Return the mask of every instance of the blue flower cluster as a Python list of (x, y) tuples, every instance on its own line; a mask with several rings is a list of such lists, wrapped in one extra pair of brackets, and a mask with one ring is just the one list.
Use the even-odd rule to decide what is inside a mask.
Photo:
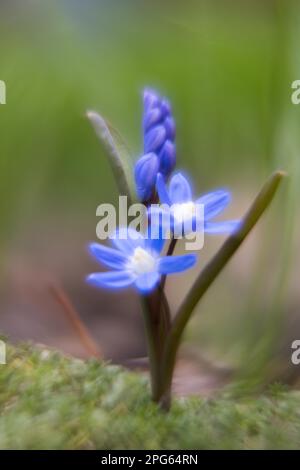
[(166, 100), (150, 89), (145, 89), (143, 97), (144, 104), (143, 123), (144, 154), (137, 162), (135, 166), (135, 177), (137, 193), (140, 200), (146, 202), (150, 200), (155, 188), (157, 174), (160, 173), (167, 179), (175, 168), (176, 160), (175, 135), (176, 131), (175, 124), (170, 103)]
[[(175, 137), (175, 125), (170, 105), (166, 99), (162, 98), (152, 90), (146, 89), (144, 93), (144, 111), (143, 122), (144, 144), (144, 155), (136, 162), (134, 171), (135, 175), (136, 188), (139, 199), (149, 207), (150, 232), (144, 236), (134, 230), (126, 228), (121, 228), (110, 238), (115, 247), (108, 247), (95, 243), (90, 244), (90, 252), (97, 261), (113, 269), (113, 271), (89, 274), (87, 281), (91, 284), (99, 287), (118, 288), (134, 285), (143, 294), (150, 292), (158, 285), (163, 275), (181, 272), (192, 267), (196, 262), (196, 254), (187, 254), (180, 256), (161, 256), (165, 241), (163, 235), (165, 227), (158, 231), (159, 237), (151, 240), (151, 223), (155, 210), (168, 212), (171, 220), (171, 228), (174, 234), (178, 226), (185, 227), (187, 221), (197, 222), (198, 213), (196, 208), (201, 204), (204, 209), (204, 218), (202, 226), (205, 232), (210, 234), (231, 233), (236, 230), (240, 222), (236, 220), (226, 221), (212, 221), (230, 202), (230, 194), (227, 190), (221, 189), (208, 193), (195, 200), (193, 199), (191, 187), (186, 177), (179, 173), (174, 174), (170, 179), (168, 188), (166, 184), (175, 167), (176, 160)], [(158, 208), (152, 210), (150, 203), (153, 198), (160, 201), (163, 205), (164, 209)]]

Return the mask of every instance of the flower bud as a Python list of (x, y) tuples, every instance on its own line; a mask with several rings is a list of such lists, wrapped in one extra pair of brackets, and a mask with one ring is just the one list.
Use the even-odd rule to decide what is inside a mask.
[(175, 141), (176, 128), (174, 119), (171, 117), (166, 117), (163, 123), (163, 125), (166, 131), (166, 137), (173, 142)]
[(172, 109), (170, 104), (167, 99), (161, 97), (153, 90), (145, 88), (143, 97), (144, 103), (143, 129), (144, 143), (144, 153), (155, 152), (159, 159), (159, 171), (167, 178), (174, 169), (176, 161), (175, 134), (175, 122), (172, 115)]
[(150, 199), (154, 189), (159, 168), (159, 160), (157, 155), (154, 152), (146, 154), (139, 159), (135, 165), (135, 176), (136, 188), (139, 199), (144, 202), (148, 201)]
[(162, 99), (160, 105), (161, 110), (164, 117), (171, 115), (172, 111), (171, 105), (170, 104), (168, 100), (164, 99)]
[(144, 132), (146, 132), (154, 126), (160, 123), (162, 116), (162, 112), (160, 108), (158, 106), (157, 108), (153, 108), (146, 113), (145, 114), (144, 118), (143, 123)]
[(167, 177), (171, 174), (175, 167), (176, 163), (176, 151), (175, 144), (174, 144), (169, 140), (167, 140), (164, 144), (161, 150), (158, 155), (160, 164), (159, 169), (160, 172), (166, 177)]
[(143, 94), (144, 106), (145, 111), (147, 111), (159, 105), (159, 98), (157, 94), (153, 90), (146, 88), (148, 89), (145, 89)]
[(150, 129), (145, 135), (144, 148), (144, 152), (146, 153), (153, 152), (157, 152), (162, 146), (165, 141), (166, 133), (164, 126), (160, 125)]

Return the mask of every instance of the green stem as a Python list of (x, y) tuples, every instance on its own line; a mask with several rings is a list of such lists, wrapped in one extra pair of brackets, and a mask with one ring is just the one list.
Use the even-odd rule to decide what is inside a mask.
[[(177, 241), (178, 240), (174, 238), (174, 235), (171, 240), (167, 251), (166, 256), (171, 256), (173, 253), (176, 246)], [(162, 290), (164, 289), (166, 281), (167, 276), (165, 275), (163, 275), (161, 279), (161, 286)]]
[(164, 317), (165, 327), (167, 332), (169, 332), (171, 328), (171, 320), (172, 322), (170, 309), (168, 301), (162, 286), (161, 283), (158, 288), (159, 288), (160, 296), (159, 303), (160, 301), (159, 307), (161, 311), (161, 313)]
[[(163, 354), (164, 350), (165, 340), (171, 330), (169, 306), (163, 292), (162, 293), (160, 285), (157, 289), (148, 295), (142, 296), (142, 300), (144, 313), (144, 320), (147, 339), (149, 361), (152, 393), (152, 399), (157, 402), (159, 401), (162, 382), (161, 367)], [(161, 298), (163, 298), (163, 302), (161, 302)]]
[(162, 374), (163, 380), (160, 392), (161, 400), (170, 392), (176, 357), (183, 331), (193, 312), (194, 308), (207, 290), (239, 247), (271, 202), (282, 179), (285, 173), (278, 170), (269, 178), (256, 198), (242, 221), (240, 228), (228, 238), (217, 253), (201, 272), (184, 301), (180, 307), (174, 320), (173, 325), (167, 339), (166, 344), (162, 367)]
[(159, 365), (159, 356), (160, 358), (157, 332), (157, 328), (154, 321), (153, 316), (153, 296), (141, 296), (143, 306), (144, 320), (145, 330), (147, 342), (147, 347), (148, 351), (150, 374), (152, 398), (155, 402), (159, 393), (160, 376)]
[[(171, 328), (171, 324), (172, 320), (169, 306), (165, 293), (164, 289), (166, 281), (167, 276), (163, 275), (160, 282), (159, 287), (159, 291), (160, 295), (158, 300), (159, 304), (157, 308), (161, 311), (164, 316), (165, 326), (167, 332), (169, 332)], [(177, 240), (173, 236), (172, 238), (167, 251), (166, 256), (170, 256), (173, 254), (176, 244)]]

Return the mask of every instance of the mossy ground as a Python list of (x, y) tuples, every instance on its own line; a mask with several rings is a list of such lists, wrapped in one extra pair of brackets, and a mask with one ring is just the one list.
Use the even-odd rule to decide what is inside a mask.
[(300, 392), (287, 391), (277, 386), (264, 395), (244, 399), (234, 399), (227, 393), (214, 398), (199, 398), (175, 399), (170, 414), (164, 414), (150, 401), (147, 379), (139, 374), (127, 371), (121, 368), (93, 360), (85, 361), (66, 357), (59, 353), (40, 349), (27, 344), (17, 348), (8, 347), (7, 365), (0, 365), (0, 449), (185, 449), (241, 449), (264, 448), (300, 448)]

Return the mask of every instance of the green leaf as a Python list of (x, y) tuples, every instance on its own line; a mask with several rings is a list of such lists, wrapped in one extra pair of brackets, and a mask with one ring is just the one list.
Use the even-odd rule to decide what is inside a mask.
[(99, 114), (93, 111), (88, 111), (87, 116), (92, 124), (96, 133), (96, 134), (105, 147), (108, 152), (109, 159), (111, 166), (117, 185), (120, 195), (127, 195), (129, 204), (135, 201), (136, 197), (133, 176), (133, 162), (129, 151), (124, 141), (117, 130), (106, 120)]
[(242, 221), (240, 228), (227, 239), (216, 254), (200, 273), (179, 309), (176, 315), (170, 332), (167, 339), (164, 358), (163, 369), (163, 375), (164, 379), (162, 393), (170, 386), (174, 368), (177, 351), (186, 325), (191, 317), (195, 307), (204, 294), (237, 250), (241, 244), (258, 221), (273, 199), (280, 183), (285, 174), (283, 171), (277, 171), (270, 176), (256, 197)]

